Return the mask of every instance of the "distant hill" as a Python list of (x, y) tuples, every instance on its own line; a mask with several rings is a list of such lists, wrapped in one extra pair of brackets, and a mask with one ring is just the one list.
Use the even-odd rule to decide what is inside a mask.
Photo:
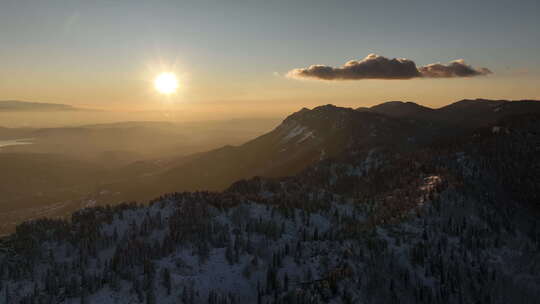
[(504, 100), (474, 99), (464, 99), (436, 109), (431, 108), (420, 105), (413, 102), (391, 101), (376, 105), (369, 108), (361, 107), (355, 110), (362, 112), (373, 112), (397, 118), (401, 118), (428, 121), (435, 123), (442, 123), (467, 128), (483, 127), (494, 123), (504, 117), (513, 115), (517, 115), (540, 112), (540, 101), (534, 100), (514, 100), (516, 101)]
[(6, 101), (0, 101), (0, 112), (15, 111), (72, 111), (83, 110), (69, 105), (52, 103), (48, 103), (32, 102), (12, 100), (8, 100)]
[(436, 120), (472, 127), (482, 127), (496, 122), (504, 117), (515, 115), (520, 115), (540, 112), (540, 101), (534, 100), (521, 100), (511, 101), (507, 100), (465, 99), (440, 108), (436, 110), (437, 114)]
[(420, 119), (426, 119), (431, 117), (436, 110), (431, 108), (419, 105), (413, 102), (389, 101), (369, 108), (370, 111), (387, 115), (395, 117), (410, 117)]

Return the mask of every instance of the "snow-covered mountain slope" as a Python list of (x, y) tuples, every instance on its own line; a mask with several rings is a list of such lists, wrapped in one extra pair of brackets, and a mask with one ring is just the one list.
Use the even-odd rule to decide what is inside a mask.
[[(348, 150), (343, 158), (322, 160), (293, 177), (275, 179), (259, 178), (238, 181), (224, 192), (186, 192), (163, 195), (146, 206), (131, 204), (84, 209), (74, 214), (71, 221), (43, 219), (20, 225), (16, 233), (3, 240), (0, 248), (0, 303), (529, 303), (540, 296), (540, 227), (535, 183), (540, 176), (540, 169), (529, 161), (538, 157), (540, 119), (534, 116), (502, 121), (497, 132), (492, 128), (478, 130), (456, 142), (446, 142), (411, 152), (396, 152), (391, 149), (373, 149), (363, 152)], [(317, 126), (306, 124), (316, 134)]]

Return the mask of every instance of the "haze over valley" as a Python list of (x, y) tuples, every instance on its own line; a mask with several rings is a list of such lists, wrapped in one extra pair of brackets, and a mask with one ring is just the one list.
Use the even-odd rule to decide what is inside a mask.
[[(64, 216), (77, 209), (99, 203), (115, 203), (134, 196), (119, 192), (139, 178), (147, 177), (167, 169), (182, 161), (184, 157), (228, 145), (238, 145), (272, 129), (280, 119), (239, 119), (185, 122), (159, 121), (139, 121), (43, 128), (38, 127), (12, 128), (0, 127), (0, 166), (4, 176), (0, 187), (3, 194), (0, 200), (0, 232), (5, 233), (12, 230), (21, 221), (45, 215), (54, 216)], [(33, 111), (33, 115), (44, 115), (43, 119), (54, 117), (52, 110), (45, 113)], [(145, 191), (143, 201), (158, 193)]]

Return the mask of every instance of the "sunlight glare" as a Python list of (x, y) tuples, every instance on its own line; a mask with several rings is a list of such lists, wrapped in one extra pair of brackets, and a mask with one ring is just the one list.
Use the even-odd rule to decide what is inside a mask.
[(178, 80), (175, 74), (174, 73), (166, 72), (167, 73), (162, 73), (157, 76), (154, 81), (154, 86), (156, 90), (160, 93), (168, 95), (169, 94), (175, 93), (178, 88)]

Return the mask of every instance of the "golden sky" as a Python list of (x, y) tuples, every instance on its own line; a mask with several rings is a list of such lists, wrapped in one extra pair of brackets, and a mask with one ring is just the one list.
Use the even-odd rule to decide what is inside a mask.
[[(264, 115), (284, 115), (300, 108), (330, 103), (349, 107), (368, 106), (391, 100), (413, 101), (436, 108), (464, 98), (517, 99), (540, 99), (540, 70), (539, 66), (540, 40), (539, 3), (533, 0), (521, 1), (519, 6), (505, 0), (487, 1), (462, 1), (435, 4), (430, 1), (390, 1), (383, 3), (359, 3), (355, 1), (219, 1), (59, 1), (9, 1), (0, 2), (0, 20), (2, 48), (0, 52), (0, 100), (20, 100), (62, 103), (93, 108), (134, 111), (145, 110), (183, 111), (218, 116)], [(362, 59), (372, 52), (388, 58), (409, 58), (420, 68), (439, 62), (445, 65), (454, 60), (463, 58), (474, 68), (487, 67), (493, 73), (476, 77), (385, 79), (363, 79), (330, 81), (294, 79), (286, 76), (291, 70), (323, 65), (339, 72), (346, 61)], [(154, 89), (153, 81), (161, 72), (175, 72), (179, 79), (179, 89), (176, 94), (165, 96)]]

